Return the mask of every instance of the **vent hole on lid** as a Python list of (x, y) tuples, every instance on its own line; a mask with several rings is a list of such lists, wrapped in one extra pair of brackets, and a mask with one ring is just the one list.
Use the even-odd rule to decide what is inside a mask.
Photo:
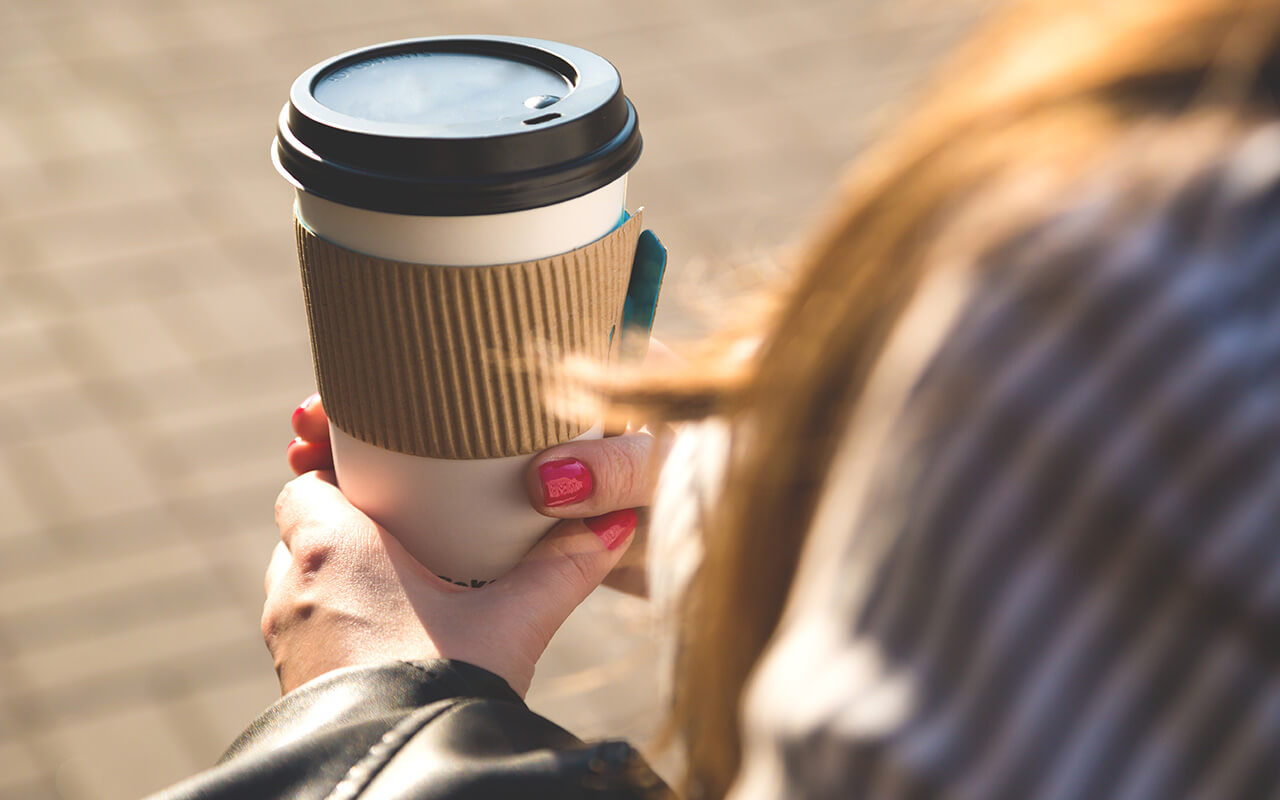
[(534, 125), (544, 123), (561, 117), (561, 113), (550, 113), (529, 119), (523, 121), (523, 124), (528, 125)]

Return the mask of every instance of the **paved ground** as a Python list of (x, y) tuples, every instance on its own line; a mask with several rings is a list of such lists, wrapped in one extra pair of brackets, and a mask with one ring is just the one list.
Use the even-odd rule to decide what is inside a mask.
[[(671, 247), (675, 264), (658, 328), (673, 335), (703, 311), (674, 301), (717, 279), (728, 256), (780, 244), (827, 192), (838, 168), (969, 18), (964, 6), (912, 0), (690, 0), (517, 2), (513, 0), (278, 0), (0, 0), (0, 798), (53, 797), (99, 799), (136, 797), (210, 763), (241, 727), (275, 696), (274, 675), (257, 633), (262, 570), (274, 539), (270, 503), (283, 479), (288, 413), (313, 383), (289, 220), (290, 191), (266, 159), (275, 116), (296, 73), (327, 55), (380, 40), (446, 32), (512, 33), (567, 40), (601, 52), (617, 64), (641, 116), (647, 151), (632, 180), (632, 198)], [(531, 697), (534, 706), (584, 735), (643, 735), (655, 721), (653, 656), (645, 639), (643, 606), (603, 590), (578, 613), (552, 647)]]

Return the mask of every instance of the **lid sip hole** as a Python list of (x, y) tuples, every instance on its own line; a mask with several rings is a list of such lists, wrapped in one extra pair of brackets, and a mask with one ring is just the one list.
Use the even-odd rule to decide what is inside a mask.
[(524, 125), (535, 125), (550, 121), (561, 117), (561, 114), (557, 113), (549, 113), (522, 121)]

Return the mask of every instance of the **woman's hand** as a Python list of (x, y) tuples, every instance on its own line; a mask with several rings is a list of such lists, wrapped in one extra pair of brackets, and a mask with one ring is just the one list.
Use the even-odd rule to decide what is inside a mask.
[[(533, 457), (526, 472), (526, 486), (531, 506), (542, 515), (558, 519), (580, 519), (625, 509), (642, 508), (650, 505), (666, 447), (648, 431), (627, 429), (621, 436), (571, 442), (549, 448)], [(296, 475), (315, 470), (333, 470), (333, 461), (327, 417), (318, 395), (311, 395), (293, 412), (292, 425), (297, 437), (288, 445), (287, 460)], [(643, 524), (627, 554), (603, 581), (604, 585), (639, 596), (647, 596), (647, 579), (645, 565), (647, 532)], [(669, 362), (677, 358), (655, 339), (650, 341), (649, 363)]]
[[(656, 439), (643, 429), (604, 439), (572, 442), (550, 448), (531, 459), (525, 478), (530, 504), (537, 512), (560, 520), (515, 569), (500, 580), (478, 589), (461, 589), (433, 575), (408, 554), (392, 536), (349, 503), (336, 486), (328, 421), (318, 395), (311, 395), (292, 415), (295, 436), (287, 450), (288, 464), (299, 477), (287, 485), (277, 501), (276, 516), (282, 539), (268, 565), (262, 628), (285, 693), (333, 669), (362, 664), (441, 657), (466, 661), (501, 675), (522, 696), (529, 686), (537, 659), (565, 618), (602, 581), (620, 590), (645, 595), (643, 532), (635, 508), (649, 505), (663, 454)], [(649, 357), (657, 361), (674, 358), (667, 349), (653, 341)]]
[(500, 580), (479, 589), (461, 589), (436, 577), (418, 563), (389, 534), (348, 502), (335, 484), (332, 471), (310, 471), (287, 484), (276, 502), (276, 519), (282, 537), (267, 568), (262, 629), (284, 693), (336, 668), (396, 660), (458, 659), (501, 675), (521, 696), (527, 691), (539, 656), (567, 616), (604, 578), (628, 548), (638, 518), (630, 508), (590, 519), (559, 522), (514, 569)]

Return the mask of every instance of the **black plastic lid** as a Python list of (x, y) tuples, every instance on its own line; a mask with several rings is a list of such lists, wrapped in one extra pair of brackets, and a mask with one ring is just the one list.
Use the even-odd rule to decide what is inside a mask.
[(505, 212), (548, 205), (585, 194), (622, 177), (638, 160), (642, 145), (635, 110), (623, 94), (619, 72), (604, 58), (583, 49), (543, 40), (495, 36), (449, 36), (406, 40), (372, 46), (334, 57), (308, 69), (295, 81), (280, 117), (272, 159), (282, 174), (303, 191), (346, 205), (385, 212), (431, 215), (469, 215)]

